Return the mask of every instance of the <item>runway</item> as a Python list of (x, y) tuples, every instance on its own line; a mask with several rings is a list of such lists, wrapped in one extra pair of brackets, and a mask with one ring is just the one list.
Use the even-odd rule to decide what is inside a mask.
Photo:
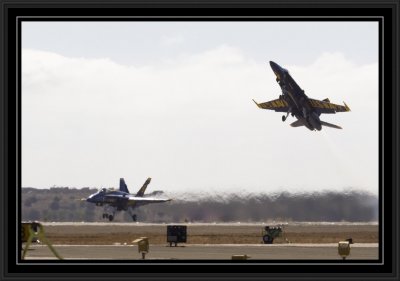
[[(283, 233), (282, 237), (277, 238), (274, 244), (280, 244), (289, 242), (297, 244), (302, 243), (314, 244), (329, 243), (336, 243), (351, 237), (355, 243), (379, 243), (378, 230), (378, 224), (368, 223), (344, 223), (340, 222), (330, 223), (317, 223), (297, 222), (281, 223), (274, 222), (270, 223), (187, 223), (187, 244), (258, 244), (262, 243), (262, 231), (265, 225), (280, 225), (283, 229)], [(115, 243), (130, 244), (132, 240), (144, 236), (149, 238), (150, 244), (165, 244), (166, 240), (167, 224), (139, 223), (111, 223), (107, 222), (97, 223), (43, 223), (47, 238), (54, 244), (65, 245), (112, 245)]]
[[(150, 248), (145, 259), (156, 260), (231, 260), (232, 255), (249, 255), (251, 260), (339, 260), (343, 259), (338, 255), (338, 242), (351, 237), (353, 242), (348, 260), (368, 260), (373, 261), (379, 259), (379, 248), (378, 225), (374, 223), (320, 223), (292, 222), (284, 224), (274, 223), (268, 223), (268, 225), (281, 225), (283, 229), (283, 235), (275, 239), (273, 244), (263, 244), (261, 231), (266, 223), (229, 223), (187, 224), (187, 242), (178, 244), (178, 247), (169, 247), (166, 234), (167, 224), (137, 223), (70, 223), (43, 223), (45, 235), (64, 260), (137, 260), (142, 259), (142, 255), (138, 251), (138, 247), (131, 241), (144, 236), (148, 238)], [(52, 252), (44, 244), (32, 244), (26, 256), (26, 260), (39, 260), (56, 259)]]
[[(337, 243), (321, 244), (273, 244), (271, 245), (263, 244), (186, 244), (182, 243), (175, 247), (171, 247), (167, 245), (150, 245), (149, 251), (144, 258), (154, 260), (230, 260), (233, 255), (246, 255), (250, 256), (249, 260), (343, 260), (338, 254)], [(142, 255), (138, 251), (138, 247), (135, 245), (53, 245), (56, 250), (63, 259), (71, 260), (142, 260)], [(345, 259), (350, 260), (377, 260), (379, 257), (378, 243), (361, 243), (351, 245), (350, 255)], [(56, 259), (46, 245), (32, 245), (26, 256), (26, 260), (46, 260)]]

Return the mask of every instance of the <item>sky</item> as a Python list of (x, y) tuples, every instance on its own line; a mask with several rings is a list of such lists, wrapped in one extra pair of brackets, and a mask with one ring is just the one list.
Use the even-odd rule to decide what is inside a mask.
[[(286, 191), (291, 192), (339, 191), (358, 190), (378, 194), (379, 175), (378, 144), (379, 115), (378, 62), (378, 22), (22, 22), (21, 163), (21, 187), (49, 188), (53, 186), (74, 187), (118, 187), (119, 178), (124, 178), (131, 192), (137, 192), (148, 176), (153, 178), (147, 192), (156, 191), (192, 193), (245, 192), (249, 193)], [(329, 98), (331, 102), (342, 105), (344, 100), (352, 112), (321, 115), (321, 120), (341, 126), (343, 131), (326, 127), (317, 133), (304, 127), (292, 128), (289, 124), (296, 120), (290, 116), (286, 122), (281, 121), (282, 113), (260, 109), (251, 101), (263, 102), (277, 98), (282, 93), (269, 64), (270, 59), (286, 68), (309, 97), (319, 99)]]

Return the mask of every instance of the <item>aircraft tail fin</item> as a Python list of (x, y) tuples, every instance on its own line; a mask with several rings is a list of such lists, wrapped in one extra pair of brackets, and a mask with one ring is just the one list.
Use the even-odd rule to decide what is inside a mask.
[(120, 181), (119, 190), (124, 192), (129, 193), (127, 186), (124, 180), (124, 178), (120, 178)]
[(321, 125), (329, 127), (338, 129), (342, 129), (343, 128), (337, 125), (322, 121), (320, 121), (321, 123)]
[(295, 127), (305, 126), (304, 125), (304, 123), (300, 120), (298, 120), (290, 124), (290, 126)]
[(137, 191), (136, 197), (143, 197), (143, 196), (148, 185), (151, 181), (151, 178), (148, 178), (138, 192)]

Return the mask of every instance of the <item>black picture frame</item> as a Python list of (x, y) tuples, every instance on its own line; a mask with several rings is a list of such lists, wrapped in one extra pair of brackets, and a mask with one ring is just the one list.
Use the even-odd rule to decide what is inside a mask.
[[(399, 157), (398, 143), (399, 139), (399, 51), (399, 0), (377, 1), (307, 1), (303, 0), (293, 1), (232, 1), (170, 1), (79, 1), (47, 1), (33, 0), (28, 2), (12, 1), (1, 1), (1, 72), (1, 140), (2, 144), (0, 150), (2, 185), (0, 189), (1, 206), (0, 233), (0, 280), (36, 279), (45, 280), (123, 280), (127, 279), (144, 280), (188, 280), (267, 280), (271, 279), (288, 280), (308, 279), (351, 280), (359, 279), (378, 280), (399, 280), (399, 191), (398, 167)], [(240, 261), (214, 262), (194, 261), (177, 263), (144, 261), (140, 263), (122, 263), (118, 261), (94, 261), (90, 262), (74, 261), (34, 261), (27, 263), (21, 263), (16, 250), (19, 235), (18, 198), (20, 162), (19, 106), (18, 99), (20, 72), (18, 72), (18, 62), (20, 47), (17, 34), (22, 20), (33, 20), (49, 18), (53, 20), (96, 20), (105, 18), (118, 19), (142, 18), (140, 20), (210, 20), (264, 20), (270, 18), (277, 20), (308, 20), (312, 19), (351, 20), (355, 21), (373, 18), (381, 22), (380, 51), (380, 82), (381, 86), (380, 111), (380, 167), (382, 168), (380, 176), (380, 236), (385, 242), (380, 244), (382, 254), (378, 262), (343, 262), (335, 264), (329, 262), (303, 261), (253, 263)]]

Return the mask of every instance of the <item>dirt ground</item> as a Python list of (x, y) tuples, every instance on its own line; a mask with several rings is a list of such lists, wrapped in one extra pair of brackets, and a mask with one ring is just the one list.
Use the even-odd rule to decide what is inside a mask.
[[(131, 244), (132, 241), (140, 237), (148, 237), (151, 244), (167, 244), (166, 237), (167, 224), (125, 223), (44, 223), (45, 235), (52, 244), (79, 245), (96, 245)], [(338, 223), (334, 224), (290, 223), (283, 226), (283, 235), (274, 240), (274, 244), (285, 243), (335, 243), (352, 237), (354, 243), (379, 243), (379, 228), (377, 224), (344, 224)], [(261, 224), (187, 224), (187, 243), (192, 244), (258, 244), (262, 243), (262, 230), (265, 225)]]

